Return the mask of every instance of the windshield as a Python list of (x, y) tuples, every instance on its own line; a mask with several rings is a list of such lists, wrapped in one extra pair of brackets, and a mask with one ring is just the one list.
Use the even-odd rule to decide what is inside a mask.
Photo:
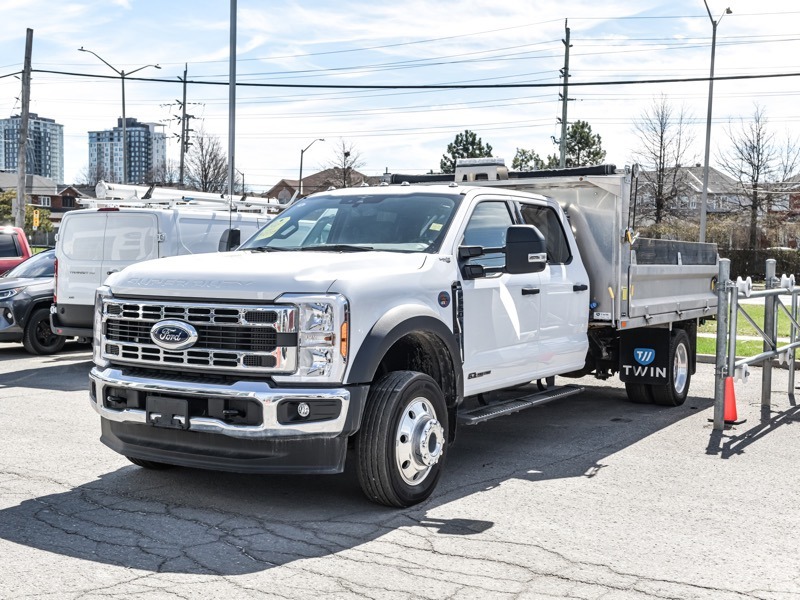
[(285, 250), (352, 251), (378, 250), (400, 252), (437, 252), (460, 199), (460, 195), (451, 195), (419, 193), (395, 195), (391, 193), (367, 193), (359, 195), (317, 195), (302, 199), (278, 216), (242, 245), (240, 249), (271, 251)]
[(6, 273), (3, 277), (14, 278), (29, 278), (54, 277), (54, 271), (55, 251), (49, 250), (44, 252), (34, 255)]

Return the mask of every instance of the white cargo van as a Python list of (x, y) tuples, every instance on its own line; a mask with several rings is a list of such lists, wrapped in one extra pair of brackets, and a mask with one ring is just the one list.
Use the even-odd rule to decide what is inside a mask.
[(51, 327), (57, 335), (92, 337), (94, 297), (95, 291), (109, 275), (137, 262), (163, 257), (213, 252), (228, 249), (225, 242), (238, 236), (243, 242), (273, 217), (266, 214), (237, 212), (182, 206), (163, 208), (124, 208), (118, 207), (80, 210), (66, 213), (61, 224), (56, 243), (56, 279), (54, 303), (51, 308)]

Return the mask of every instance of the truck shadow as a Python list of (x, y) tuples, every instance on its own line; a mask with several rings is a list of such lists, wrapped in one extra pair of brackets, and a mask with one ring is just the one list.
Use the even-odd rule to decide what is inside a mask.
[[(628, 403), (621, 388), (597, 387), (566, 400), (530, 409), (514, 416), (463, 429), (450, 454), (446, 471), (434, 496), (423, 504), (399, 511), (370, 503), (361, 494), (350, 456), (346, 473), (334, 476), (252, 476), (177, 468), (163, 471), (148, 471), (128, 465), (72, 489), (37, 497), (0, 511), (0, 539), (73, 558), (153, 572), (224, 575), (236, 575), (257, 572), (305, 558), (321, 557), (352, 549), (402, 528), (428, 528), (443, 536), (471, 536), (491, 529), (493, 522), (482, 520), (480, 510), (471, 518), (441, 519), (436, 509), (455, 500), (484, 493), (510, 480), (524, 480), (534, 495), (539, 481), (562, 478), (592, 478), (603, 470), (603, 459), (711, 405), (711, 400), (690, 398), (682, 408), (668, 409)], [(10, 473), (5, 479), (30, 479), (30, 475)], [(55, 485), (51, 479), (42, 480), (41, 485)]]
[(91, 355), (86, 344), (80, 344), (76, 342), (67, 344), (62, 352), (54, 355), (37, 357), (35, 367), (19, 369), (15, 367), (15, 360), (24, 359), (32, 357), (21, 346), (0, 348), (0, 386), (5, 388), (20, 387), (58, 391), (73, 391), (84, 390), (88, 388), (88, 374), (92, 366)]

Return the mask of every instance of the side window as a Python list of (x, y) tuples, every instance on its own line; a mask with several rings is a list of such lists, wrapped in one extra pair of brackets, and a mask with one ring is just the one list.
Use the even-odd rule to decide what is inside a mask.
[(567, 238), (559, 220), (557, 213), (551, 207), (527, 204), (522, 204), (521, 211), (524, 223), (530, 225), (534, 225), (544, 235), (546, 242), (548, 264), (566, 264), (572, 259)]
[[(462, 244), (467, 246), (500, 247), (505, 246), (505, 242), (507, 230), (513, 223), (507, 204), (501, 201), (485, 201), (476, 206), (469, 220), (464, 233)], [(474, 264), (478, 264), (488, 267), (497, 267), (505, 265), (505, 257), (503, 253), (492, 253), (469, 260)]]
[(14, 234), (8, 233), (0, 233), (0, 257), (18, 257), (22, 255)]

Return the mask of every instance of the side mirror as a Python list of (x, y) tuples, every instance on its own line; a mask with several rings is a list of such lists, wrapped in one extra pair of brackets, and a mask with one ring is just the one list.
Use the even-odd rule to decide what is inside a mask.
[(223, 252), (234, 250), (241, 244), (241, 231), (238, 229), (226, 229), (221, 236), (218, 247), (218, 251)]
[(544, 237), (536, 227), (531, 225), (513, 225), (508, 228), (506, 238), (506, 271), (511, 274), (537, 273), (543, 271), (547, 263), (546, 243)]

